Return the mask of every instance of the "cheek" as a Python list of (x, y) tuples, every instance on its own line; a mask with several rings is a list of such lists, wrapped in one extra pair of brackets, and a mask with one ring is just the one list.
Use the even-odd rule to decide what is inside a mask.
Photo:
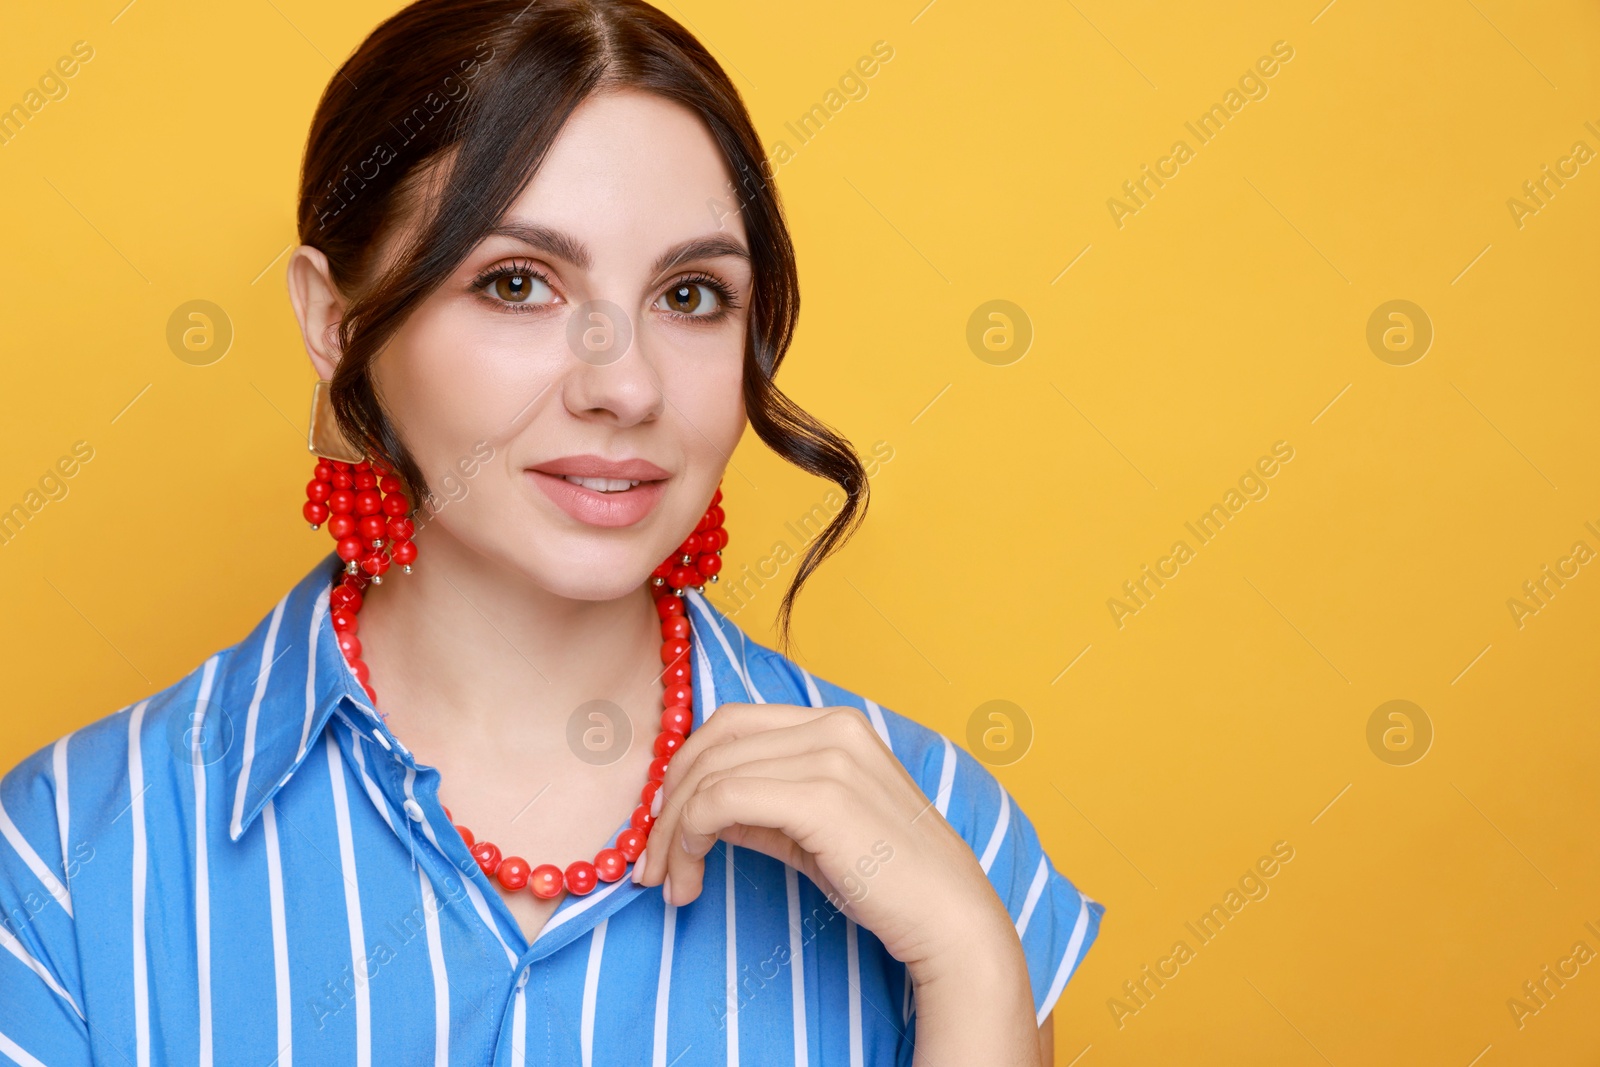
[(697, 466), (713, 465), (719, 469), (725, 464), (747, 423), (742, 392), (742, 339), (741, 335), (731, 340), (720, 340), (713, 351), (704, 346), (680, 354), (665, 372), (662, 387), (669, 402), (668, 412), (677, 411), (681, 417), (683, 435), (681, 441), (682, 450)]

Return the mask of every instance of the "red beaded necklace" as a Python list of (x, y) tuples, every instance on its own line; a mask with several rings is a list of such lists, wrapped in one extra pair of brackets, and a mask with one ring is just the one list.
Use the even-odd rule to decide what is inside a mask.
[[(530, 890), (537, 898), (551, 899), (565, 890), (583, 896), (602, 882), (616, 882), (644, 849), (656, 816), (651, 812), (671, 758), (685, 741), (693, 720), (690, 666), (691, 630), (685, 611), (684, 590), (715, 580), (721, 566), (720, 552), (728, 542), (719, 486), (694, 532), (651, 575), (651, 585), (662, 633), (663, 709), (647, 778), (627, 828), (618, 833), (613, 845), (599, 850), (592, 861), (577, 860), (563, 868), (550, 863), (534, 866), (518, 855), (505, 856), (493, 842), (478, 839), (465, 825), (454, 825), (483, 873), (509, 891)], [(357, 619), (368, 584), (380, 584), (393, 559), (408, 574), (417, 556), (410, 505), (397, 478), (383, 467), (364, 462), (353, 464), (321, 459), (308, 489), (304, 513), (314, 529), (326, 520), (347, 570), (330, 592), (330, 615), (341, 652), (376, 711), (378, 701), (361, 654)]]

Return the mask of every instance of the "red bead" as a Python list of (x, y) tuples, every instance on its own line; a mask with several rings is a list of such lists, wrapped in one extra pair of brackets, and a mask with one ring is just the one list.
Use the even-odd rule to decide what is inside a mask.
[(658, 614), (663, 620), (672, 615), (685, 615), (683, 600), (676, 595), (664, 594), (656, 598), (656, 607)]
[(647, 843), (647, 835), (641, 830), (631, 827), (618, 834), (615, 846), (616, 850), (620, 852), (628, 862), (635, 862)]
[(337, 470), (332, 476), (329, 481), (335, 490), (350, 490), (353, 486), (354, 482), (352, 474), (346, 469), (342, 470)]
[(387, 572), (390, 567), (390, 560), (388, 555), (381, 550), (374, 550), (361, 559), (360, 564), (362, 571), (369, 575), (381, 575)]
[(669, 686), (680, 684), (690, 684), (691, 680), (690, 659), (687, 656), (670, 664), (661, 675), (664, 683)]
[(337, 553), (342, 560), (348, 561), (359, 558), (366, 548), (358, 538), (352, 536), (340, 539), (336, 548)]
[(712, 551), (719, 551), (727, 546), (729, 540), (729, 536), (725, 528), (719, 527), (710, 532), (715, 535), (715, 544)]
[(453, 817), (448, 806), (441, 804), (442, 809), (446, 815), (447, 820), (453, 821)]
[(325, 503), (308, 500), (304, 505), (302, 511), (303, 517), (312, 525), (319, 526), (328, 519), (330, 513)]
[(381, 479), (391, 474), (391, 468), (377, 462), (370, 463), (370, 470)]
[(519, 856), (510, 856), (503, 859), (496, 870), (496, 877), (502, 886), (510, 890), (518, 890), (523, 888), (527, 883), (530, 872), (530, 866), (527, 861)]
[(629, 861), (620, 850), (613, 848), (604, 848), (597, 853), (593, 865), (598, 879), (608, 883), (618, 881), (626, 871), (626, 867)]
[(399, 493), (383, 497), (381, 507), (384, 514), (391, 517), (398, 517), (406, 515), (411, 509), (410, 504), (405, 496)]
[(362, 460), (353, 465), (356, 472), (365, 472), (370, 470), (372, 466), (371, 462), (368, 460)]
[(318, 480), (326, 482), (330, 480), (334, 473), (334, 469), (332, 465), (326, 461), (320, 461), (315, 465), (313, 477)]
[(361, 515), (369, 515), (379, 513), (382, 509), (382, 497), (375, 489), (366, 489), (357, 493), (355, 497), (355, 511)]
[(698, 583), (699, 575), (689, 567), (683, 566), (676, 566), (667, 577), (667, 582), (672, 588), (680, 590)]
[(593, 863), (579, 860), (571, 864), (566, 868), (565, 875), (566, 884), (569, 891), (582, 896), (592, 891), (598, 883), (597, 871)]
[(413, 562), (417, 557), (417, 549), (413, 541), (401, 540), (392, 544), (390, 549), (393, 561), (404, 566)]
[(338, 646), (348, 661), (360, 658), (362, 646), (359, 639), (353, 631), (344, 631), (337, 634), (337, 640)]
[(661, 633), (664, 640), (671, 639), (686, 639), (690, 637), (690, 625), (686, 616), (675, 615), (663, 620), (661, 627)]
[(338, 514), (346, 514), (354, 512), (356, 505), (356, 494), (348, 489), (336, 489), (330, 495), (327, 502), (331, 512)]
[(653, 759), (649, 767), (648, 780), (657, 781), (663, 780), (668, 767), (670, 763), (671, 756), (664, 756)]
[(325, 502), (334, 490), (328, 482), (314, 478), (306, 487), (306, 496), (308, 501), (319, 502)]
[(700, 534), (697, 532), (689, 535), (680, 546), (678, 550), (678, 555), (694, 555), (703, 550)]
[(361, 491), (376, 488), (378, 484), (378, 477), (370, 471), (366, 471), (356, 474), (353, 480), (354, 487), (357, 491)]
[(405, 517), (390, 518), (387, 523), (387, 529), (389, 538), (394, 541), (410, 540), (414, 537), (415, 529), (413, 521)]
[(471, 853), (485, 875), (492, 877), (501, 861), (501, 853), (497, 846), (487, 841), (479, 841), (469, 849)]
[(685, 734), (689, 733), (693, 716), (691, 708), (681, 706), (669, 706), (663, 710), (660, 721), (662, 730), (672, 730)]
[(563, 871), (553, 864), (542, 864), (531, 871), (527, 884), (533, 895), (542, 899), (549, 899), (558, 895), (563, 890)]
[(363, 689), (367, 697), (370, 704), (375, 707), (378, 702), (374, 689), (369, 685), (363, 684)]
[(647, 807), (652, 807), (656, 796), (662, 787), (662, 783), (655, 781), (648, 781), (640, 792), (640, 803)]
[(723, 497), (722, 490), (721, 492), (720, 486), (714, 493), (711, 503), (712, 506), (719, 505)]
[(353, 659), (348, 661), (352, 671), (362, 685), (366, 686), (370, 681), (369, 667), (360, 659)]
[(712, 526), (709, 510), (700, 517), (697, 523), (695, 529), (697, 533), (707, 530)]
[(356, 615), (348, 609), (332, 610), (331, 617), (332, 625), (336, 631), (354, 634), (359, 630)]
[(656, 736), (653, 747), (654, 755), (659, 756), (669, 756), (675, 753), (682, 746), (686, 739), (685, 733), (674, 730), (664, 730)]
[(708, 514), (714, 515), (714, 522), (710, 525), (713, 527), (720, 527), (724, 524), (725, 518), (725, 514), (724, 509), (715, 504), (708, 510)]
[(676, 562), (676, 557), (666, 559), (651, 572), (651, 577), (656, 578), (666, 578), (672, 569)]
[(656, 818), (650, 814), (648, 807), (640, 805), (633, 810), (630, 817), (630, 826), (647, 832), (654, 822)]
[(708, 578), (719, 573), (722, 566), (722, 560), (720, 556), (713, 554), (700, 554), (696, 561), (696, 568), (700, 574)]
[(331, 536), (337, 541), (352, 536), (356, 532), (357, 522), (354, 516), (348, 513), (331, 513), (327, 527)]
[(383, 518), (377, 515), (364, 515), (357, 521), (357, 531), (362, 540), (369, 542), (381, 540), (385, 533), (385, 524)]
[(455, 828), (470, 851), (475, 842), (474, 834), (465, 826), (456, 825)]
[(672, 638), (663, 642), (660, 652), (661, 661), (665, 664), (669, 664), (684, 657), (689, 649), (689, 642), (682, 638)]
[(692, 707), (692, 688), (686, 683), (668, 685), (665, 691), (663, 701), (664, 706), (679, 706)]
[(402, 491), (402, 485), (399, 479), (390, 474), (386, 473), (380, 477), (378, 486), (384, 494), (394, 494)]
[(363, 601), (362, 594), (353, 586), (346, 584), (340, 584), (333, 589), (330, 594), (330, 607), (336, 611), (343, 607), (351, 613), (359, 612)]

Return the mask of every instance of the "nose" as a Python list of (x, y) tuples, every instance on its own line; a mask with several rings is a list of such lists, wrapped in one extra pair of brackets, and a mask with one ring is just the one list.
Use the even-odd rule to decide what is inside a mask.
[(620, 427), (631, 426), (660, 416), (666, 404), (659, 376), (635, 319), (620, 306), (607, 300), (590, 300), (574, 308), (568, 320), (566, 335), (570, 358), (562, 390), (564, 404), (575, 417), (605, 419)]

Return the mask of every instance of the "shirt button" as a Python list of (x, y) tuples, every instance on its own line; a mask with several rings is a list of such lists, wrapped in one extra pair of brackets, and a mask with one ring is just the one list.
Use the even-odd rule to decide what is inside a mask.
[(414, 799), (408, 798), (403, 805), (404, 810), (410, 819), (416, 822), (422, 822), (424, 817), (421, 807)]

